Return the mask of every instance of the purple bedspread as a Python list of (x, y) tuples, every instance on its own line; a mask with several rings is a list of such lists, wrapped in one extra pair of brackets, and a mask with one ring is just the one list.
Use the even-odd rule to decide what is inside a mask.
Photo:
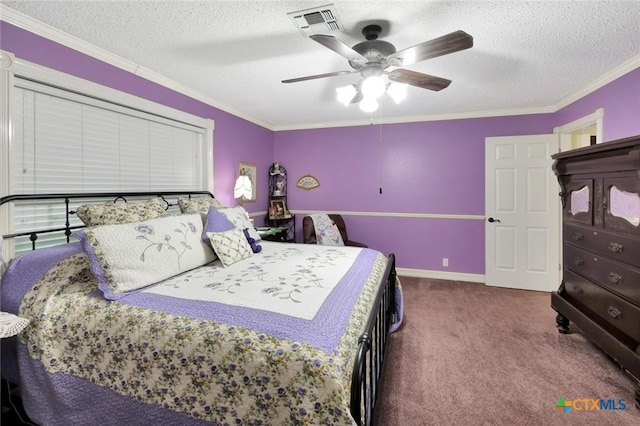
[[(26, 292), (52, 268), (62, 260), (83, 250), (78, 242), (32, 251), (11, 260), (0, 282), (0, 310), (17, 315), (22, 298)], [(17, 337), (3, 339), (1, 347), (0, 361), (3, 379), (13, 383), (18, 383), (19, 375), (16, 351)]]
[[(136, 424), (135, 418), (148, 420), (155, 419), (154, 424), (199, 425), (203, 423), (191, 417), (176, 412), (160, 410), (156, 407), (125, 396), (115, 394), (109, 389), (97, 387), (84, 379), (60, 373), (48, 373), (38, 362), (29, 362), (20, 372), (20, 378), (26, 390), (25, 400), (28, 411), (54, 413), (58, 410), (63, 410), (67, 413), (77, 407), (77, 424), (85, 424), (95, 418), (96, 412), (87, 413), (88, 417), (84, 418), (82, 413), (86, 411), (87, 404), (92, 405), (90, 401), (117, 400), (118, 412), (113, 412), (108, 404), (94, 404), (96, 410), (105, 412), (101, 416), (107, 424), (119, 425), (123, 423)], [(12, 261), (2, 279), (0, 298), (3, 310), (17, 314), (24, 294), (50, 269), (67, 257), (82, 251), (79, 242), (29, 253)], [(242, 319), (244, 326), (257, 329), (281, 337), (291, 337), (286, 334), (290, 329), (304, 330), (308, 325), (309, 331), (320, 326), (291, 318), (280, 318), (274, 313), (268, 324), (260, 324), (249, 314)], [(331, 310), (332, 303), (327, 303), (316, 316), (321, 320), (320, 328), (326, 331), (319, 341), (309, 341), (314, 347), (332, 352), (345, 327), (332, 331), (332, 320), (347, 314)], [(190, 317), (221, 320), (226, 315), (224, 306), (210, 302), (203, 302), (196, 311), (189, 311), (195, 305), (183, 304), (173, 299), (173, 313)], [(17, 359), (14, 339), (3, 340), (2, 368), (4, 379), (18, 383)], [(166, 302), (166, 297), (158, 295), (148, 295), (137, 293), (123, 303), (146, 308), (157, 309)], [(396, 307), (398, 311), (393, 331), (399, 327), (402, 321), (402, 291), (398, 284), (396, 295)], [(358, 293), (349, 291), (349, 286), (344, 286), (331, 297), (355, 299)], [(364, 250), (360, 257), (369, 265), (375, 255), (375, 251)], [(29, 358), (26, 347), (18, 345), (17, 351), (22, 353), (23, 360)], [(60, 395), (67, 395), (65, 407), (57, 407), (61, 400)], [(358, 276), (362, 273), (357, 267), (350, 273)], [(57, 424), (54, 419), (47, 419), (46, 424)], [(37, 390), (34, 395), (29, 395), (29, 389)], [(51, 399), (45, 398), (47, 394), (58, 396)], [(5, 356), (5, 349), (8, 345), (10, 353)], [(206, 310), (217, 313), (212, 316)], [(299, 322), (291, 324), (292, 319)]]
[(83, 251), (79, 242), (72, 243), (33, 251), (24, 254), (10, 261), (6, 271), (2, 277), (0, 291), (0, 309), (5, 312), (18, 314), (20, 303), (25, 293), (49, 270), (56, 265), (62, 260), (74, 254)]

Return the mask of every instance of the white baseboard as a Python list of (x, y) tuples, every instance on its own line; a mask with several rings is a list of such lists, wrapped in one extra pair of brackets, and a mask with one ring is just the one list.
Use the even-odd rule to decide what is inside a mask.
[(461, 281), (468, 282), (485, 283), (485, 275), (481, 274), (475, 274), (451, 272), (418, 269), (402, 268), (396, 268), (396, 271), (399, 276), (403, 276), (423, 278), (442, 279), (442, 280)]

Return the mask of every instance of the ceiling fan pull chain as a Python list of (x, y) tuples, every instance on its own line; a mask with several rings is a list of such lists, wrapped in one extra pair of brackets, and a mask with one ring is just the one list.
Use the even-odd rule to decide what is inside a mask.
[(383, 171), (382, 163), (383, 159), (382, 150), (382, 117), (381, 119), (382, 113), (382, 104), (380, 104), (379, 113), (379, 194), (382, 194), (382, 169)]

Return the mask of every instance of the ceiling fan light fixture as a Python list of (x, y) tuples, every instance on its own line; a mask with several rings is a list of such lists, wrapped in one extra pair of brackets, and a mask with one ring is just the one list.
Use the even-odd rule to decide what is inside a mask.
[(387, 94), (394, 100), (397, 105), (406, 98), (408, 85), (403, 83), (390, 83), (387, 89)]
[[(386, 91), (397, 105), (406, 98), (407, 85), (434, 91), (439, 91), (448, 87), (452, 80), (396, 67), (410, 65), (414, 63), (464, 50), (473, 47), (473, 37), (461, 30), (455, 31), (399, 51), (391, 43), (378, 39), (382, 29), (378, 24), (366, 25), (362, 32), (366, 40), (351, 47), (330, 34), (309, 34), (310, 39), (346, 58), (354, 71), (340, 71), (282, 80), (282, 84), (355, 73), (360, 73), (363, 79), (354, 85), (337, 88), (338, 100), (346, 106), (352, 103), (359, 103), (361, 111), (370, 113), (376, 111), (379, 107), (378, 101)], [(293, 17), (299, 19), (304, 18), (309, 24), (322, 17), (318, 10), (306, 11)], [(329, 10), (328, 16), (333, 16)], [(387, 71), (389, 67), (396, 68)]]
[(378, 103), (376, 99), (369, 98), (365, 97), (359, 104), (360, 109), (364, 112), (370, 113), (376, 111), (378, 108)]
[(349, 105), (358, 92), (354, 84), (346, 86), (336, 88), (337, 96), (339, 102), (343, 103), (345, 107)]
[(377, 75), (373, 75), (366, 78), (362, 81), (361, 90), (364, 97), (375, 100), (380, 98), (384, 93), (386, 84), (382, 76)]

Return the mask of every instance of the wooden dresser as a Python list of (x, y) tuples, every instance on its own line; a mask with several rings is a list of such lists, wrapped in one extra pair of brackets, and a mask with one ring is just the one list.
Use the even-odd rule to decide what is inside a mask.
[(640, 310), (640, 136), (637, 136), (555, 154), (553, 168), (560, 184), (563, 213), (563, 279), (559, 289), (551, 295), (551, 306), (558, 314), (556, 320), (560, 333), (568, 333), (570, 321), (576, 324), (587, 338), (600, 347), (636, 379), (635, 402), (640, 409)]

